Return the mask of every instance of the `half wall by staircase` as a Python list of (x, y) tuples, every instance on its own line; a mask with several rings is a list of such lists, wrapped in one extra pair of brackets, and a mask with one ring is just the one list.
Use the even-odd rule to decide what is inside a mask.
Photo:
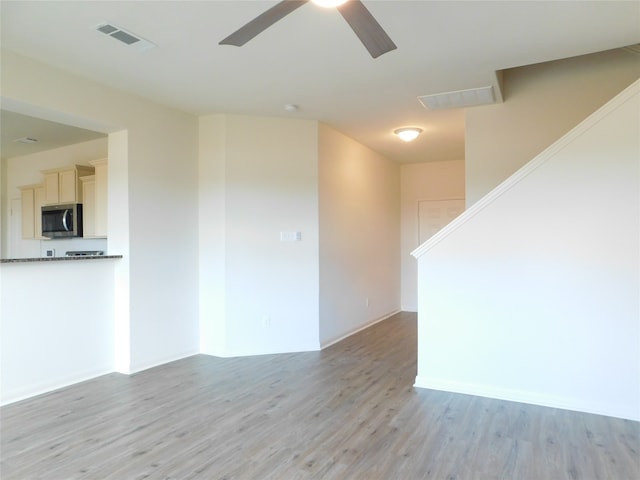
[(637, 81), (509, 178), (413, 253), (418, 259), (418, 367), (417, 386), (640, 420), (640, 81)]

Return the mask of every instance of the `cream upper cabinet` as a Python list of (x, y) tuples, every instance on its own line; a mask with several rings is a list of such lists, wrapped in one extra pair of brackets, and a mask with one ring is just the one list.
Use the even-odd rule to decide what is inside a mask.
[(45, 204), (54, 204), (58, 203), (59, 194), (58, 173), (56, 170), (56, 172), (44, 173), (45, 199)]
[(37, 185), (27, 185), (19, 187), (21, 191), (21, 217), (22, 239), (38, 239), (42, 238), (41, 217), (41, 208), (44, 203), (45, 198), (45, 189), (44, 185), (39, 184)]
[(41, 209), (44, 204), (45, 206), (45, 198), (46, 190), (44, 185), (37, 185), (34, 190), (34, 202), (35, 200), (34, 209), (35, 230), (34, 233), (35, 237), (40, 239), (45, 238), (42, 234), (42, 214)]
[(89, 162), (95, 169), (95, 174), (81, 178), (83, 193), (83, 236), (103, 238), (107, 237), (108, 172), (108, 162), (106, 158)]
[(34, 209), (35, 203), (34, 190), (34, 186), (24, 186), (20, 187), (21, 193), (21, 219), (22, 239), (33, 239), (35, 230)]
[(81, 177), (83, 193), (83, 213), (82, 217), (83, 225), (83, 237), (96, 237), (95, 222), (95, 175), (91, 175), (89, 176)]
[(107, 221), (108, 205), (108, 159), (101, 159), (89, 162), (95, 169), (94, 212), (94, 220), (95, 236), (100, 237), (106, 237), (108, 229)]
[(55, 169), (45, 170), (42, 172), (44, 175), (45, 201), (46, 205), (54, 204), (77, 203), (82, 203), (82, 186), (80, 180), (83, 176), (94, 175), (94, 167), (90, 166), (74, 165), (75, 166), (64, 167)]
[(59, 172), (59, 203), (81, 203), (82, 200), (81, 191), (78, 187), (78, 181), (79, 179), (75, 170), (68, 170)]

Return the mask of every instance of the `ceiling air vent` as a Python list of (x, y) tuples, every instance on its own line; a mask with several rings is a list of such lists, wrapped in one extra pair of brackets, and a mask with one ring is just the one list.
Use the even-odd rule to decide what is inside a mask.
[(432, 110), (461, 108), (474, 106), (494, 103), (495, 100), (492, 86), (478, 88), (440, 93), (439, 94), (420, 96), (418, 98), (425, 108)]
[(138, 51), (144, 51), (155, 47), (156, 45), (149, 41), (144, 39), (143, 38), (110, 23), (102, 23), (95, 27), (96, 30), (115, 39), (132, 48)]
[(33, 144), (38, 143), (38, 139), (31, 137), (23, 137), (21, 138), (15, 139), (14, 142), (16, 142), (24, 144)]

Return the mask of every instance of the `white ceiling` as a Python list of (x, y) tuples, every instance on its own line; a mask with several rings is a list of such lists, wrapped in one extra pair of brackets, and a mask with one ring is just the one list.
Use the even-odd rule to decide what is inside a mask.
[[(486, 86), (498, 87), (495, 71), (585, 54), (640, 43), (640, 2), (628, 1), (494, 1), (363, 1), (399, 48), (373, 60), (338, 12), (307, 3), (241, 47), (217, 45), (219, 41), (276, 3), (276, 1), (0, 1), (2, 47), (106, 84), (194, 114), (232, 113), (314, 119), (328, 124), (395, 161), (405, 163), (464, 158), (464, 109), (428, 111), (417, 101), (418, 96)], [(102, 22), (110, 22), (157, 44), (157, 48), (140, 52), (92, 29)], [(409, 145), (394, 137), (393, 129), (409, 125), (422, 127), (424, 134)], [(300, 110), (292, 114), (284, 111), (284, 104), (297, 104)]]

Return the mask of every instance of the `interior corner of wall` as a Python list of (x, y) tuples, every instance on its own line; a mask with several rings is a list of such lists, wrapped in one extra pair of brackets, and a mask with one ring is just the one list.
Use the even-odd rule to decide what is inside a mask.
[(495, 103), (504, 103), (504, 79), (503, 70), (497, 70), (494, 72), (495, 78)]

